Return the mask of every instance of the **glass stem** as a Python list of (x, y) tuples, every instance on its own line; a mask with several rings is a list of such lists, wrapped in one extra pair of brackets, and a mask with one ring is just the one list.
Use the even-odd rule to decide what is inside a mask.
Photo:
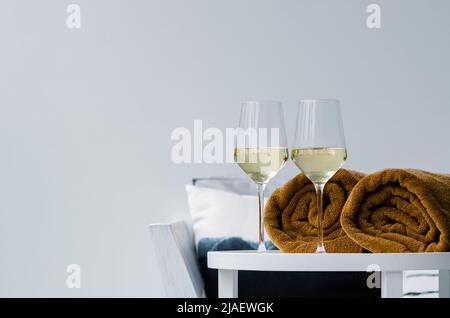
[(259, 233), (258, 252), (264, 252), (267, 250), (266, 249), (264, 241), (264, 190), (266, 185), (264, 184), (257, 184), (256, 187), (257, 187), (258, 195), (258, 202), (259, 222), (259, 230), (258, 228)]
[(323, 211), (323, 194), (324, 184), (315, 184), (315, 187), (317, 199), (317, 212), (318, 234), (318, 245), (316, 251), (316, 253), (325, 253), (324, 241), (323, 228), (323, 222), (324, 218)]

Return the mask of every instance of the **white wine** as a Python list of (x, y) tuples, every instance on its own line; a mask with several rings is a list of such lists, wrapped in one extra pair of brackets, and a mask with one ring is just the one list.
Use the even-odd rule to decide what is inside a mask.
[(339, 170), (347, 158), (346, 148), (297, 148), (292, 150), (292, 159), (297, 166), (313, 183), (324, 184)]
[(235, 161), (246, 174), (256, 183), (266, 183), (277, 174), (280, 169), (284, 166), (289, 156), (287, 147), (265, 147), (263, 148), (235, 148), (234, 155)]

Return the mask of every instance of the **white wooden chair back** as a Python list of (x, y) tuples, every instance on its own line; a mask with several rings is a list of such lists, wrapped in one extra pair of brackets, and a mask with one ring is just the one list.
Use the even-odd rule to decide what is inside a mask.
[(203, 280), (201, 276), (191, 227), (183, 220), (178, 222), (163, 224), (151, 224), (148, 226), (155, 253), (156, 259), (159, 269), (165, 291), (166, 297), (181, 298), (193, 298), (204, 297), (204, 289)]

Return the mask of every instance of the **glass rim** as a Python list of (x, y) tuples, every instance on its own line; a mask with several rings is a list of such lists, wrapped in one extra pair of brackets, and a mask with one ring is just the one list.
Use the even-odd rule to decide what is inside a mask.
[(340, 100), (336, 98), (316, 98), (312, 99), (302, 99), (299, 101), (299, 105), (300, 103), (313, 102), (335, 102), (340, 103)]
[(247, 105), (252, 106), (282, 106), (282, 102), (274, 100), (259, 100), (261, 101), (255, 100), (250, 100), (246, 101), (242, 101), (241, 104), (243, 106)]

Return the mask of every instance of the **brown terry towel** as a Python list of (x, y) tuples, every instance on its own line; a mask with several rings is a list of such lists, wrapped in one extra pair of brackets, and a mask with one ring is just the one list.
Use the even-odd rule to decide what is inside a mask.
[[(317, 204), (314, 186), (305, 175), (301, 173), (273, 192), (266, 205), (264, 218), (266, 231), (273, 242), (281, 251), (286, 252), (312, 253), (316, 250), (318, 238), (317, 221)], [(327, 252), (341, 253), (362, 252), (362, 248), (353, 242), (342, 229), (340, 223), (340, 214), (350, 192), (355, 185), (364, 175), (350, 170), (340, 169), (326, 185), (324, 191), (324, 244)]]
[(346, 233), (359, 245), (372, 252), (429, 252), (450, 251), (450, 174), (445, 175), (410, 169), (386, 169), (364, 177), (353, 189), (344, 207), (341, 219), (342, 226)]

